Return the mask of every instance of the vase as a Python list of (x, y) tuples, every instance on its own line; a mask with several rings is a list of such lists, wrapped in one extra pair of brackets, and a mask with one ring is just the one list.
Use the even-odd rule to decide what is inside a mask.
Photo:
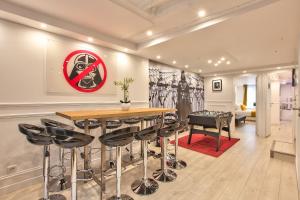
[(130, 108), (131, 104), (129, 103), (121, 103), (121, 107), (122, 111), (128, 111)]

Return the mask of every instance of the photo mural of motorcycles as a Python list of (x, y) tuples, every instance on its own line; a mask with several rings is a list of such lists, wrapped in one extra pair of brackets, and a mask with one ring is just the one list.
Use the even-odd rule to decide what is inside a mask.
[(149, 61), (149, 99), (150, 107), (157, 107), (176, 108), (179, 119), (183, 120), (187, 117), (189, 113), (196, 111), (200, 111), (204, 109), (204, 79), (199, 75), (195, 73), (186, 72), (182, 70), (173, 68), (163, 64), (153, 61)]

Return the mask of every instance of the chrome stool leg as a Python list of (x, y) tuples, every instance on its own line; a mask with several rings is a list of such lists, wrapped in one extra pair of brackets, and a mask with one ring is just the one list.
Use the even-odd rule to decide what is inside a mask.
[(153, 173), (153, 175), (154, 179), (163, 182), (170, 182), (174, 181), (177, 177), (177, 174), (173, 171), (169, 169), (167, 169), (166, 164), (167, 149), (166, 146), (167, 142), (167, 138), (165, 137), (163, 137), (163, 141), (161, 147), (162, 154), (161, 161), (161, 169), (158, 170)]
[(133, 200), (133, 198), (125, 194), (121, 194), (121, 174), (122, 168), (121, 164), (122, 160), (121, 157), (122, 159), (121, 147), (119, 146), (117, 147), (116, 148), (116, 156), (117, 160), (116, 177), (116, 195), (109, 198), (107, 199), (110, 200)]
[(71, 149), (71, 200), (77, 200), (77, 150), (78, 149), (75, 148)]
[(173, 160), (168, 160), (167, 163), (168, 167), (170, 167), (170, 168), (179, 170), (180, 169), (186, 168), (187, 166), (186, 162), (182, 160), (178, 160), (177, 157), (178, 159), (178, 131), (176, 131), (175, 136), (175, 159)]
[(43, 168), (44, 186), (43, 184), (44, 193), (43, 198), (40, 198), (40, 200), (66, 200), (65, 196), (64, 196), (60, 194), (55, 194), (49, 195), (48, 187), (49, 183), (49, 179), (50, 155), (50, 147), (49, 145), (45, 145), (44, 147), (43, 158)]
[(64, 155), (65, 154), (64, 149), (59, 147), (59, 165), (58, 165), (62, 170), (61, 174), (58, 177), (51, 180), (50, 179), (49, 186), (49, 191), (52, 192), (57, 192), (65, 190), (70, 188), (71, 186), (71, 176), (67, 175), (65, 175), (66, 167), (65, 169), (64, 158), (65, 160)]
[(144, 178), (143, 176), (142, 180), (136, 180), (131, 186), (132, 189), (134, 193), (142, 195), (148, 195), (152, 194), (157, 191), (159, 187), (158, 183), (154, 180), (150, 178), (147, 177), (147, 158), (148, 160), (147, 154), (148, 150), (147, 145), (148, 145), (146, 140), (144, 140), (142, 141), (143, 159), (143, 170)]

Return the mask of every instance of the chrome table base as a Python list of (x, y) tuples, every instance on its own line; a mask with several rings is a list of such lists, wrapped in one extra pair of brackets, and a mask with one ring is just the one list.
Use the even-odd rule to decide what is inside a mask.
[(157, 180), (161, 182), (170, 182), (174, 181), (177, 177), (177, 175), (174, 171), (167, 169), (163, 170), (158, 170), (153, 173), (153, 176), (155, 180)]
[(58, 194), (52, 194), (54, 195), (49, 195), (48, 198), (49, 199), (41, 198), (38, 200), (67, 200), (65, 196)]
[(59, 192), (70, 188), (71, 186), (71, 176), (67, 175), (65, 176), (64, 177), (59, 179), (59, 178), (52, 179), (49, 183), (49, 192)]
[(110, 200), (135, 200), (133, 198), (125, 194), (121, 194), (121, 198), (116, 197), (118, 196), (113, 196), (107, 199)]
[(140, 180), (136, 180), (131, 186), (132, 189), (134, 193), (141, 195), (148, 195), (152, 194), (157, 191), (159, 187), (158, 183), (155, 180), (148, 178), (145, 180), (146, 179)]

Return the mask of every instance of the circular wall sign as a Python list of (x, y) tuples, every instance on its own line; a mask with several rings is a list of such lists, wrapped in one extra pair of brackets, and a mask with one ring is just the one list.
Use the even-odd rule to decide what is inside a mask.
[(93, 92), (99, 90), (105, 83), (107, 76), (107, 70), (105, 64), (101, 58), (96, 54), (90, 51), (86, 50), (77, 50), (70, 53), (65, 59), (63, 65), (63, 70), (64, 76), (68, 83), (75, 89), (82, 92)]

